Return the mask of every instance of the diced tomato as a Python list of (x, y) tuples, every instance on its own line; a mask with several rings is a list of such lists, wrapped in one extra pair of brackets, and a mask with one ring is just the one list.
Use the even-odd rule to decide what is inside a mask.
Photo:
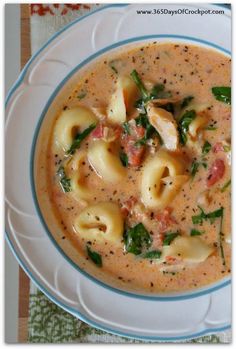
[(221, 159), (216, 159), (213, 163), (211, 167), (210, 168), (209, 173), (207, 179), (207, 187), (209, 187), (213, 185), (217, 182), (224, 176), (225, 170), (225, 165), (223, 160)]
[(145, 150), (145, 146), (142, 145), (137, 147), (137, 146), (131, 143), (128, 146), (127, 153), (129, 165), (132, 166), (136, 167), (141, 165), (141, 163)]
[(136, 133), (138, 139), (143, 138), (145, 134), (145, 128), (141, 126), (137, 126), (134, 128), (134, 132)]
[(172, 213), (173, 209), (169, 207), (167, 207), (162, 211), (157, 213), (155, 217), (157, 220), (159, 224), (159, 228), (160, 232), (164, 232), (172, 225), (177, 223), (176, 219), (172, 216)]
[(129, 199), (124, 202), (121, 208), (121, 211), (124, 217), (127, 217), (128, 215), (131, 211), (133, 207), (137, 202), (138, 201), (136, 197), (131, 196)]
[(217, 142), (213, 147), (213, 152), (216, 153), (221, 152), (219, 151), (224, 151), (223, 144), (221, 142)]
[(118, 126), (115, 126), (113, 130), (115, 136), (115, 140), (116, 139), (120, 138), (123, 130), (121, 126), (117, 125)]
[(124, 148), (124, 152), (127, 154), (128, 158), (128, 162), (130, 166), (140, 166), (145, 150), (145, 145), (141, 144), (137, 145), (137, 141), (143, 138), (145, 134), (145, 128), (141, 126), (137, 126), (136, 124), (130, 123), (130, 134), (128, 135), (126, 134), (122, 137), (121, 142)]
[(104, 135), (104, 125), (101, 123), (99, 123), (96, 127), (91, 133), (91, 137), (94, 138), (99, 139), (103, 137)]
[(181, 258), (177, 258), (172, 256), (166, 256), (165, 259), (168, 264), (172, 265), (177, 264), (180, 260), (181, 262)]

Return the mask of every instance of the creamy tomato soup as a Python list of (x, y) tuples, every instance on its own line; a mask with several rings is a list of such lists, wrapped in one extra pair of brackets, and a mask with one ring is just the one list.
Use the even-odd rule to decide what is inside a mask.
[(55, 101), (41, 128), (37, 144), (35, 163), (35, 179), (37, 196), (42, 213), (52, 235), (67, 255), (83, 269), (97, 278), (119, 288), (146, 293), (182, 292), (208, 285), (230, 274), (230, 176), (231, 97), (230, 80), (230, 58), (216, 51), (191, 45), (152, 42), (104, 56), (76, 75), (73, 82)]

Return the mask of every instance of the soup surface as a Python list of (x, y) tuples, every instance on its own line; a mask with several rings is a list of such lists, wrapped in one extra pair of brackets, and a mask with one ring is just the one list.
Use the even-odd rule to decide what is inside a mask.
[[(170, 43), (160, 44), (153, 42), (104, 56), (78, 75), (72, 88), (60, 98), (59, 108), (55, 108), (50, 122), (45, 118), (38, 143), (35, 167), (35, 181), (38, 200), (45, 219), (58, 243), (80, 267), (96, 277), (120, 288), (148, 293), (178, 292), (198, 288), (212, 283), (230, 274), (230, 175), (230, 144), (231, 128), (230, 101), (231, 97), (230, 82), (230, 59), (216, 51), (196, 46)], [(50, 222), (54, 219), (54, 227)]]

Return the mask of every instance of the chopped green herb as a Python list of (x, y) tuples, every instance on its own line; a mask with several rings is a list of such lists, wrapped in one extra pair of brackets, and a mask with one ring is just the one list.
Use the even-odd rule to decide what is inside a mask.
[(153, 251), (149, 251), (143, 254), (142, 256), (143, 258), (152, 259), (159, 259), (161, 256), (161, 251), (157, 250), (151, 250)]
[(225, 183), (221, 189), (221, 192), (225, 192), (227, 188), (231, 185), (231, 179), (229, 180)]
[(173, 232), (172, 234), (172, 232), (166, 233), (163, 241), (163, 246), (167, 246), (170, 245), (170, 244), (176, 237), (180, 235), (178, 231), (177, 232)]
[(78, 99), (80, 100), (84, 98), (87, 94), (87, 92), (83, 91), (81, 91), (77, 96)]
[(172, 96), (171, 92), (169, 91), (165, 91), (165, 85), (161, 84), (156, 84), (152, 89), (149, 96), (150, 100), (156, 99), (171, 98)]
[(231, 146), (229, 145), (225, 145), (223, 146), (224, 152), (230, 152), (231, 150)]
[(228, 87), (222, 86), (220, 87), (214, 87), (212, 88), (212, 92), (215, 97), (217, 100), (225, 103), (229, 105), (231, 105), (231, 87)]
[(202, 162), (201, 165), (206, 169), (208, 166), (206, 162)]
[(223, 266), (227, 265), (226, 264), (224, 252), (223, 243), (223, 207), (222, 210), (222, 215), (220, 216), (221, 218), (220, 223), (219, 236), (219, 240), (220, 250), (222, 262)]
[(198, 207), (200, 210), (201, 211), (199, 215), (192, 216), (192, 220), (193, 224), (202, 224), (204, 220), (209, 220), (211, 224), (214, 223), (215, 219), (221, 217), (222, 217), (223, 213), (223, 207), (212, 212), (206, 214), (203, 209), (199, 206)]
[(140, 223), (126, 231), (124, 235), (125, 248), (126, 252), (132, 253), (136, 255), (138, 255), (142, 253), (144, 249), (149, 248), (152, 242), (152, 239), (150, 235), (142, 223)]
[(89, 246), (87, 244), (86, 249), (87, 247), (87, 253), (90, 258), (98, 267), (102, 267), (102, 259), (101, 255), (96, 252), (91, 250)]
[[(167, 91), (165, 91), (165, 85), (163, 84), (156, 84), (152, 89), (150, 92), (146, 89), (143, 83), (136, 70), (132, 70), (131, 76), (133, 80), (137, 86), (141, 94), (141, 98), (135, 102), (135, 107), (143, 114), (147, 114), (146, 107), (146, 106), (148, 102), (154, 99), (166, 98), (170, 98), (172, 96), (171, 92)], [(168, 103), (165, 105), (160, 106), (160, 108), (162, 108), (168, 111), (173, 113), (174, 111), (174, 107), (173, 103)]]
[(130, 126), (128, 122), (124, 122), (122, 125), (123, 128), (126, 134), (130, 134)]
[(135, 142), (135, 146), (138, 147), (144, 145), (146, 145), (147, 139), (145, 135), (144, 137), (140, 139)]
[(67, 177), (65, 171), (64, 167), (62, 166), (60, 166), (57, 172), (58, 178), (59, 176), (59, 181), (62, 189), (63, 189), (64, 192), (70, 192), (71, 190), (71, 182), (70, 178)]
[(136, 142), (135, 144), (136, 146), (145, 145), (148, 139), (149, 139), (155, 135), (159, 138), (160, 144), (162, 144), (163, 143), (161, 138), (159, 134), (155, 129), (150, 123), (148, 118), (146, 114), (139, 114), (139, 116), (135, 119), (136, 125), (144, 127), (146, 129), (144, 137)]
[(190, 234), (192, 236), (202, 235), (204, 232), (205, 231), (200, 231), (196, 229), (191, 229)]
[(202, 154), (205, 155), (210, 151), (212, 146), (211, 145), (208, 141), (205, 141), (205, 142), (202, 149)]
[(143, 83), (136, 70), (134, 70), (131, 72), (131, 76), (133, 80), (137, 86), (140, 92), (143, 99), (147, 99), (149, 98), (149, 94)]
[(217, 127), (210, 125), (206, 127), (205, 130), (212, 131), (218, 130), (217, 129)]
[(186, 108), (194, 98), (193, 96), (188, 96), (184, 98), (180, 106), (181, 106), (181, 109)]
[(162, 97), (162, 94), (161, 93), (164, 91), (165, 87), (165, 85), (161, 84), (156, 84), (152, 89), (150, 93), (150, 99), (153, 99), (160, 98), (160, 94), (161, 94)]
[(122, 163), (123, 166), (126, 167), (128, 166), (128, 157), (126, 153), (122, 152), (120, 152), (120, 159)]
[(109, 65), (112, 70), (117, 74), (118, 74), (118, 72), (113, 63), (114, 62), (110, 62), (110, 64)]
[(136, 125), (141, 126), (145, 128), (150, 124), (148, 118), (146, 114), (138, 114), (140, 115), (136, 118), (135, 119)]
[(175, 110), (174, 104), (170, 102), (169, 103), (162, 105), (159, 106), (159, 108), (161, 108), (173, 114), (174, 114)]
[(92, 124), (81, 133), (76, 136), (70, 148), (67, 152), (67, 154), (72, 154), (76, 151), (75, 150), (79, 148), (81, 143), (91, 132), (96, 126), (95, 122), (94, 124)]
[(180, 136), (180, 142), (184, 145), (186, 144), (187, 140), (187, 133), (189, 129), (189, 126), (194, 119), (195, 119), (196, 115), (196, 114), (195, 110), (189, 110), (191, 111), (186, 111), (179, 121), (179, 125), (178, 128)]
[(192, 178), (194, 178), (199, 169), (200, 163), (196, 161), (193, 161), (191, 167), (190, 171)]

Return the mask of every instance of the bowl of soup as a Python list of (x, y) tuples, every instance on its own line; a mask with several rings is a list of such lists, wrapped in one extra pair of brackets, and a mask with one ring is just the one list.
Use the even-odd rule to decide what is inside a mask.
[(47, 232), (62, 254), (81, 272), (101, 284), (128, 294), (155, 296), (189, 295), (213, 288), (227, 280), (230, 274), (230, 226), (231, 130), (231, 88), (231, 59), (226, 51), (206, 43), (190, 40), (156, 36), (151, 39), (139, 40), (110, 47), (84, 61), (66, 77), (51, 97), (37, 127), (32, 152), (32, 166), (31, 170), (34, 198), (39, 214)]

